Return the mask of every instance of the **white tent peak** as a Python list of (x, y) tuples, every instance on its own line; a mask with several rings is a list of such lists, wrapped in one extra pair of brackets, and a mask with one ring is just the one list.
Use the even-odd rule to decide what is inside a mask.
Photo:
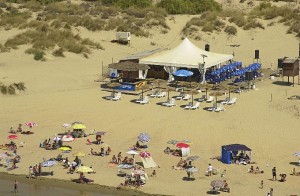
[[(189, 68), (199, 68), (199, 64), (203, 64), (205, 61), (205, 69), (222, 63), (232, 59), (234, 57), (231, 55), (214, 53), (203, 50), (194, 45), (188, 38), (185, 38), (178, 46), (172, 49), (159, 52), (144, 58), (140, 59), (139, 63), (144, 64), (154, 65), (167, 66), (184, 67)], [(203, 62), (203, 56), (205, 57)]]

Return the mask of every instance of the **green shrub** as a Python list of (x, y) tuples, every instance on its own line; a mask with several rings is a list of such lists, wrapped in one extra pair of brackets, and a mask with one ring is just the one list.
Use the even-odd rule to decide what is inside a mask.
[(42, 60), (44, 57), (44, 52), (39, 50), (36, 50), (34, 53), (34, 59), (37, 60)]
[(237, 30), (236, 27), (232, 26), (226, 26), (224, 30), (224, 32), (231, 36), (235, 36), (237, 34)]
[(37, 1), (29, 0), (31, 1), (27, 1), (22, 4), (21, 4), (20, 8), (26, 8), (34, 12), (38, 12), (39, 11), (43, 9), (41, 8), (43, 8), (41, 4)]
[(254, 28), (258, 28), (265, 29), (263, 25), (259, 22), (258, 22), (254, 19), (248, 19), (246, 23), (243, 28), (244, 30), (248, 30)]
[(235, 23), (238, 27), (241, 27), (245, 25), (247, 20), (245, 18), (243, 13), (239, 12), (240, 13), (235, 13), (237, 14), (233, 15), (229, 18), (229, 22)]
[(64, 57), (66, 56), (62, 53), (64, 52), (63, 48), (59, 48), (59, 49), (53, 51), (52, 54), (53, 56), (58, 57)]

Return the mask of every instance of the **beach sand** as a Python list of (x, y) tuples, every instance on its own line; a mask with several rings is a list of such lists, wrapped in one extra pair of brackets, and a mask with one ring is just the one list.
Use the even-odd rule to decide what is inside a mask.
[[(194, 111), (185, 111), (181, 106), (187, 102), (179, 101), (177, 107), (166, 108), (156, 104), (166, 99), (151, 99), (149, 104), (143, 106), (130, 102), (138, 97), (131, 95), (123, 95), (122, 100), (117, 102), (108, 101), (102, 98), (110, 92), (101, 90), (99, 82), (93, 82), (101, 77), (102, 63), (106, 66), (113, 61), (116, 62), (127, 55), (159, 47), (173, 48), (181, 42), (181, 29), (192, 16), (176, 16), (176, 24), (168, 20), (171, 30), (168, 34), (160, 34), (154, 31), (151, 38), (132, 37), (132, 44), (127, 46), (109, 42), (114, 38), (114, 32), (91, 32), (79, 27), (79, 34), (101, 43), (106, 50), (94, 50), (88, 59), (78, 55), (66, 53), (66, 58), (57, 58), (47, 55), (45, 62), (34, 61), (32, 56), (23, 52), (30, 46), (23, 46), (8, 53), (0, 53), (0, 78), (3, 83), (24, 82), (28, 90), (16, 96), (0, 96), (0, 129), (2, 133), (1, 144), (8, 143), (7, 135), (11, 125), (15, 128), (20, 123), (31, 121), (38, 123), (38, 127), (33, 127), (34, 135), (19, 135), (17, 142), (25, 141), (26, 145), (17, 151), (22, 157), (19, 168), (8, 173), (15, 174), (27, 174), (29, 166), (58, 155), (60, 151), (47, 151), (39, 147), (39, 143), (48, 138), (53, 138), (55, 134), (65, 131), (61, 124), (82, 121), (87, 127), (86, 131), (95, 130), (108, 132), (102, 139), (112, 147), (112, 154), (122, 153), (124, 158), (126, 152), (136, 141), (139, 133), (146, 132), (152, 136), (148, 150), (161, 168), (156, 168), (157, 177), (150, 177), (145, 186), (139, 189), (147, 193), (175, 195), (205, 195), (211, 188), (210, 183), (213, 179), (226, 179), (231, 187), (231, 195), (265, 195), (272, 186), (275, 195), (283, 195), (300, 194), (300, 177), (289, 176), (292, 167), (300, 168), (290, 163), (299, 161), (292, 153), (299, 151), (299, 115), (300, 101), (286, 99), (290, 96), (299, 94), (300, 86), (279, 85), (281, 78), (271, 80), (267, 78), (255, 84), (257, 89), (230, 95), (237, 97), (237, 104), (226, 107), (226, 111), (221, 113), (212, 113), (202, 109), (212, 104), (201, 103), (201, 109)], [(259, 49), (263, 69), (276, 68), (278, 58), (285, 56), (294, 57), (298, 55), (298, 41), (293, 34), (286, 34), (287, 27), (280, 24), (262, 30), (258, 29), (250, 31), (239, 30), (238, 35), (230, 41), (224, 33), (205, 35), (202, 41), (190, 40), (199, 47), (204, 48), (205, 43), (209, 43), (213, 52), (232, 54), (232, 49), (227, 45), (234, 43), (242, 45), (235, 50), (235, 60), (240, 60), (245, 65), (252, 64), (254, 56), (254, 50)], [(163, 150), (168, 146), (167, 141), (172, 140), (192, 139), (191, 154), (201, 158), (193, 163), (201, 170), (195, 174), (196, 180), (187, 182), (182, 179), (186, 176), (186, 171), (175, 171), (170, 168), (178, 162), (179, 158), (163, 154)], [(233, 143), (245, 144), (253, 150), (252, 159), (266, 173), (254, 175), (247, 173), (249, 166), (227, 165), (209, 158), (221, 155), (221, 146)], [(86, 174), (98, 184), (115, 187), (125, 180), (117, 175), (117, 169), (106, 166), (112, 158), (87, 155), (81, 159), (85, 165), (92, 165), (97, 174)], [(66, 156), (73, 160), (72, 152), (82, 151), (88, 153), (91, 147), (97, 151), (101, 150), (95, 145), (86, 145), (86, 138), (82, 138), (70, 143), (74, 150)], [(55, 165), (52, 169), (56, 175), (46, 178), (70, 180), (78, 177), (78, 174), (69, 174), (59, 165)], [(209, 163), (222, 170), (228, 170), (224, 178), (219, 175), (210, 177), (204, 176)], [(276, 165), (278, 174), (283, 173), (288, 174), (286, 183), (271, 181), (271, 169)], [(0, 31), (0, 37), (15, 35), (17, 30)], [(265, 182), (264, 190), (259, 188), (261, 179)], [(88, 139), (94, 140), (94, 136), (89, 136)], [(150, 174), (152, 169), (145, 170)], [(152, 41), (157, 45), (151, 45)], [(172, 92), (172, 96), (178, 93)], [(3, 167), (0, 171), (6, 171)]]

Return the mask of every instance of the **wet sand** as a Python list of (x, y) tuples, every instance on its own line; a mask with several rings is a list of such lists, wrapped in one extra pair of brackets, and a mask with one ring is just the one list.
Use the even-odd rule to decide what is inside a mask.
[(0, 195), (15, 195), (14, 190), (14, 180), (17, 180), (19, 182), (18, 193), (17, 195), (21, 196), (36, 195), (50, 196), (57, 195), (72, 196), (76, 195), (85, 196), (118, 196), (145, 195), (151, 195), (149, 194), (143, 193), (136, 190), (118, 190), (114, 187), (102, 186), (94, 184), (77, 184), (77, 183), (64, 180), (51, 179), (43, 178), (33, 179), (29, 179), (24, 175), (11, 175), (4, 173), (0, 173)]

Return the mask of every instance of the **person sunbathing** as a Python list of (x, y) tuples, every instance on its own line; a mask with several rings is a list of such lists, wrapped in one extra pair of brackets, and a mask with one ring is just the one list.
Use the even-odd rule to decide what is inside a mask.
[(111, 151), (111, 149), (112, 148), (108, 147), (105, 153), (105, 155), (110, 155)]
[(280, 174), (281, 179), (278, 181), (285, 182), (286, 180), (286, 176), (288, 175), (284, 174)]
[(254, 167), (252, 165), (248, 171), (250, 173), (254, 173)]
[(164, 151), (165, 154), (170, 154), (171, 152), (171, 151), (170, 147), (167, 147)]
[(224, 182), (223, 191), (230, 193), (230, 189), (228, 184), (225, 179)]
[(117, 164), (118, 163), (117, 160), (116, 156), (114, 154), (111, 161), (111, 163), (113, 163)]
[(16, 134), (16, 130), (14, 130), (11, 126), (9, 133)]
[(129, 161), (127, 155), (123, 160), (122, 162), (123, 164), (127, 164)]
[(181, 158), (179, 162), (178, 162), (176, 166), (179, 167), (183, 167), (184, 162), (182, 158)]
[(90, 151), (91, 155), (97, 155), (99, 154), (92, 149), (94, 148), (91, 148)]

